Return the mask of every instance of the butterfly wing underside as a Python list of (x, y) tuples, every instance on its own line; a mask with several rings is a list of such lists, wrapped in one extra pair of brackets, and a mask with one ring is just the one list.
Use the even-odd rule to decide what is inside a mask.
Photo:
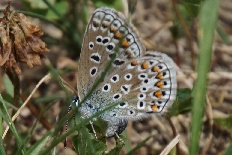
[(120, 134), (125, 128), (128, 120), (137, 120), (149, 116), (150, 113), (156, 113), (163, 114), (167, 108), (171, 106), (176, 97), (176, 90), (177, 86), (176, 81), (176, 73), (173, 60), (165, 54), (153, 51), (146, 51), (136, 32), (135, 28), (125, 20), (124, 16), (112, 9), (103, 7), (96, 10), (93, 14), (87, 27), (85, 32), (80, 60), (78, 78), (78, 90), (81, 101), (91, 89), (95, 82), (99, 79), (101, 75), (112, 60), (112, 63), (109, 70), (104, 78), (90, 97), (87, 106), (83, 105), (80, 110), (87, 115), (92, 115), (87, 113), (97, 112), (115, 103), (119, 104), (108, 111), (104, 112), (100, 117), (104, 120), (108, 122), (108, 127), (106, 137), (111, 136), (116, 133)]

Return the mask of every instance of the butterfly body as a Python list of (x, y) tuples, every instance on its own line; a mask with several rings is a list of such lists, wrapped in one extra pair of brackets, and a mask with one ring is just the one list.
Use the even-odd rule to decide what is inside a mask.
[[(126, 127), (128, 120), (139, 120), (147, 117), (152, 113), (157, 113), (161, 114), (165, 112), (167, 108), (171, 106), (175, 99), (176, 95), (176, 74), (173, 61), (165, 54), (153, 51), (146, 51), (135, 30), (131, 24), (129, 24), (121, 14), (112, 9), (103, 7), (96, 10), (93, 14), (87, 27), (85, 32), (80, 60), (78, 79), (78, 87), (80, 102), (84, 99), (88, 92), (92, 90), (98, 80), (99, 81), (93, 91), (80, 107), (79, 110), (85, 118), (87, 118), (108, 107), (116, 105), (103, 113), (98, 117), (107, 122), (108, 126), (106, 133), (106, 137), (110, 137), (121, 133)], [(106, 72), (105, 77), (101, 76)]]

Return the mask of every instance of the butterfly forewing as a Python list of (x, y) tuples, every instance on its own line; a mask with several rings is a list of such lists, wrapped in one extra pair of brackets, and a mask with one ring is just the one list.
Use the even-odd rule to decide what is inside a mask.
[[(99, 78), (113, 56), (114, 53), (117, 52), (116, 57), (112, 64), (112, 68), (117, 68), (125, 63), (129, 59), (141, 56), (144, 48), (136, 33), (134, 31), (132, 27), (128, 27), (126, 21), (122, 15), (112, 9), (106, 8), (100, 8), (95, 11), (92, 16), (88, 25), (87, 26), (84, 38), (80, 60), (78, 79), (78, 87), (80, 98), (83, 99), (83, 98), (91, 88), (96, 80)], [(115, 69), (110, 69), (109, 72), (110, 72)]]

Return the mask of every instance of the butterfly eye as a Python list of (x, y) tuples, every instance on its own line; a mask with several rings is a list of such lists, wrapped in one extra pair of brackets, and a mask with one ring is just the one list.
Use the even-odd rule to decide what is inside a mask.
[(73, 103), (77, 104), (75, 105), (78, 106), (79, 102), (79, 97), (77, 96), (76, 95), (73, 99)]

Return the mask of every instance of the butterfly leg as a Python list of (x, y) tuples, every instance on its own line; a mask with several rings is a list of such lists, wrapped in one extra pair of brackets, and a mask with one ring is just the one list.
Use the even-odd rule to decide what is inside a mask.
[(96, 133), (95, 128), (94, 130), (93, 122), (91, 121), (89, 121), (90, 124), (94, 134), (95, 138), (98, 139)]

